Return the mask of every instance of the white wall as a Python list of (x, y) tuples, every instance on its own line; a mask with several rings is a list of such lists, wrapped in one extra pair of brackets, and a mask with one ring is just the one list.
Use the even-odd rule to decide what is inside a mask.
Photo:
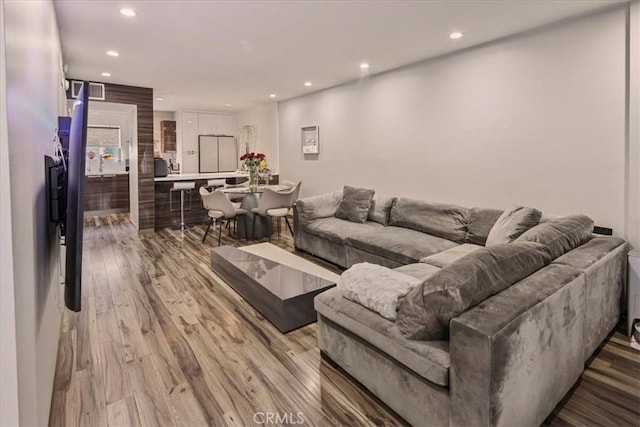
[[(4, 24), (0, 29), (4, 32), (6, 48), (3, 52), (6, 68), (2, 78), (6, 78), (6, 124), (9, 168), (2, 167), (3, 218), (2, 231), (3, 253), (6, 248), (6, 232), (11, 231), (11, 250), (13, 258), (13, 284), (14, 288), (19, 416), (21, 425), (46, 425), (48, 421), (58, 342), (61, 310), (57, 308), (59, 275), (59, 247), (55, 232), (49, 226), (45, 202), (44, 155), (53, 153), (53, 143), (58, 115), (65, 113), (65, 98), (62, 84), (63, 78), (59, 37), (52, 1), (0, 2), (0, 7), (4, 8)], [(11, 302), (4, 299), (6, 285), (4, 263), (2, 273), (3, 280), (2, 321), (4, 329), (5, 316), (10, 316)], [(6, 200), (6, 174), (9, 170), (10, 202)], [(6, 226), (7, 217), (3, 215), (8, 207), (11, 211), (10, 226)], [(2, 382), (4, 406), (5, 379), (3, 374)], [(5, 423), (3, 406), (2, 424), (13, 424), (8, 419)], [(4, 365), (5, 345), (3, 336), (2, 351)], [(0, 104), (5, 104), (4, 94)], [(8, 159), (2, 154), (3, 163)], [(12, 351), (10, 342), (7, 351)]]
[(630, 5), (629, 66), (629, 135), (628, 152), (627, 205), (626, 220), (627, 230), (625, 234), (626, 238), (636, 248), (640, 248), (640, 131), (640, 2), (636, 1)]
[[(625, 231), (625, 9), (620, 8), (503, 40), (279, 104), (280, 154), (280, 172), (288, 179), (301, 179), (303, 196), (342, 188), (344, 184), (370, 187), (381, 193), (455, 203), (467, 206), (507, 207), (514, 204), (534, 206), (549, 214), (587, 213), (599, 225), (613, 228), (618, 235)], [(300, 127), (319, 124), (320, 155), (304, 160), (300, 145)]]
[(14, 295), (14, 283), (12, 239), (13, 235), (11, 229), (12, 221), (10, 195), (10, 170), (6, 107), (7, 107), (6, 88), (5, 38), (4, 3), (0, 3), (0, 350), (0, 425), (19, 425), (19, 411), (18, 392), (16, 334)]
[(278, 104), (274, 102), (240, 112), (235, 115), (236, 136), (240, 137), (242, 128), (246, 125), (252, 125), (256, 126), (257, 136), (256, 147), (256, 151), (264, 153), (271, 168), (277, 172), (279, 164), (278, 159)]

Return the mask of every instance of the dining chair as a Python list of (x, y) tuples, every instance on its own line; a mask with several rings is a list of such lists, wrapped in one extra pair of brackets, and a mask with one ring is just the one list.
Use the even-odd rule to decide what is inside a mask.
[(201, 196), (205, 209), (207, 209), (210, 220), (202, 240), (204, 242), (213, 223), (220, 220), (218, 241), (218, 245), (220, 247), (222, 227), (222, 221), (225, 220), (235, 219), (239, 216), (244, 216), (245, 237), (248, 241), (247, 224), (246, 216), (247, 210), (234, 206), (225, 193), (217, 190), (212, 192), (210, 192), (203, 187), (200, 187), (199, 192)]
[[(239, 208), (241, 205), (242, 199), (245, 197), (242, 195), (229, 195), (228, 197), (231, 201), (234, 206), (234, 207)], [(225, 189), (242, 187), (248, 187), (248, 178), (247, 180), (241, 183), (237, 184), (229, 184), (225, 181), (224, 186)]]
[(278, 184), (282, 187), (287, 187), (285, 188), (290, 189), (294, 187), (299, 183), (296, 182), (287, 180), (284, 180)]
[(283, 191), (275, 191), (269, 188), (265, 189), (261, 196), (257, 207), (252, 209), (252, 213), (254, 214), (253, 221), (252, 235), (255, 236), (255, 223), (257, 215), (268, 218), (269, 226), (269, 241), (271, 241), (272, 227), (272, 219), (277, 217), (278, 223), (278, 232), (280, 235), (280, 218), (284, 217), (291, 234), (293, 237), (293, 230), (288, 219), (288, 215), (291, 208), (297, 199), (300, 191), (301, 182), (298, 182), (294, 187)]

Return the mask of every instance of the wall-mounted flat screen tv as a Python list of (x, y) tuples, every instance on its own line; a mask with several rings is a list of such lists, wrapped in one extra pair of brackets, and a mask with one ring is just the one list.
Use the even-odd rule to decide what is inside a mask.
[(66, 250), (65, 291), (65, 304), (68, 309), (75, 311), (81, 311), (82, 254), (83, 250), (84, 202), (85, 173), (87, 138), (88, 98), (89, 93), (88, 82), (83, 83), (73, 107), (69, 137), (67, 151), (68, 155), (67, 166), (66, 197), (66, 217), (63, 222), (63, 232), (65, 236)]

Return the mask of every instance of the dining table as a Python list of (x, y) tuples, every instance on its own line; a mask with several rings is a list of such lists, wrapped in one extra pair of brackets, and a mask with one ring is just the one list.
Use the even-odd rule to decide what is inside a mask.
[[(241, 208), (246, 210), (247, 214), (239, 217), (237, 221), (248, 221), (246, 229), (250, 236), (245, 236), (245, 229), (244, 224), (238, 224), (237, 229), (238, 236), (245, 238), (258, 239), (267, 237), (270, 230), (269, 224), (270, 218), (252, 213), (252, 209), (258, 207), (260, 196), (266, 189), (270, 189), (274, 191), (285, 191), (291, 188), (283, 185), (261, 185), (254, 187), (240, 184), (227, 186), (217, 190), (232, 196), (242, 196)], [(254, 216), (256, 216), (255, 221), (255, 229), (253, 228), (254, 222)]]

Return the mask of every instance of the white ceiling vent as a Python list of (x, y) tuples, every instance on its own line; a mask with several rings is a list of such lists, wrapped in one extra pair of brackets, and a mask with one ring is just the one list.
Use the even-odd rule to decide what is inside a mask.
[[(94, 100), (105, 100), (105, 84), (89, 82), (89, 99)], [(77, 98), (80, 89), (82, 85), (82, 81), (71, 81), (71, 92), (72, 98)]]

